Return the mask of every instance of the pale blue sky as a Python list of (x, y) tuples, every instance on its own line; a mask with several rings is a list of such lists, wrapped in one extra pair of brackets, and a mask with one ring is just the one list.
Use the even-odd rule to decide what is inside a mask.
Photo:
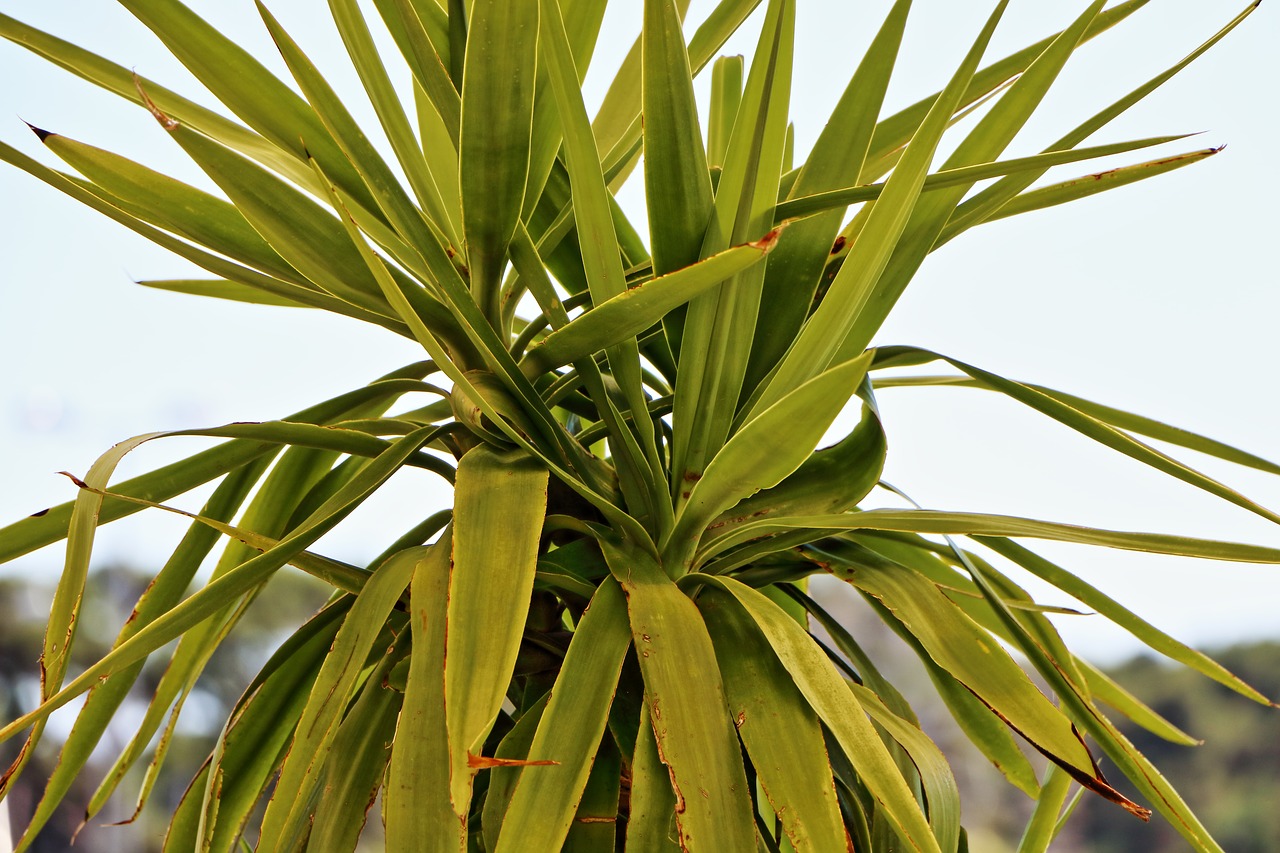
[[(1274, 89), (1280, 78), (1280, 16), (1268, 3), (1224, 43), (1092, 141), (1100, 142), (1204, 129), (1205, 135), (1167, 148), (1167, 153), (1228, 143), (1227, 151), (1203, 164), (1070, 207), (979, 228), (934, 254), (879, 340), (923, 345), (995, 371), (1143, 412), (1280, 459), (1280, 408), (1275, 399), (1277, 288), (1274, 142), (1280, 135)], [(0, 166), (0, 299), (0, 522), (72, 497), (58, 469), (82, 473), (110, 444), (135, 434), (165, 428), (277, 417), (420, 357), (414, 346), (378, 329), (317, 313), (235, 305), (143, 289), (130, 280), (187, 275), (184, 264), (12, 168)], [(887, 478), (930, 507), (1013, 513), (1073, 522), (1280, 544), (1274, 526), (1095, 446), (992, 395), (970, 390), (893, 391), (881, 394), (892, 442)], [(1044, 548), (1168, 631), (1199, 643), (1279, 635), (1280, 567), (1221, 565), (1061, 546)], [(1097, 109), (1186, 54), (1245, 4), (1155, 0), (1127, 22), (1080, 52), (1040, 116), (1015, 143), (1009, 154), (1032, 153)], [(0, 139), (53, 163), (19, 119), (131, 156), (194, 182), (201, 181), (150, 117), (5, 43), (0, 50)], [(811, 143), (888, 4), (800, 1), (794, 114), (800, 151)], [(0, 11), (57, 33), (192, 95), (188, 76), (129, 15), (101, 0), (5, 0)], [(918, 0), (890, 99), (893, 110), (941, 86), (978, 28), (988, 5)], [(325, 541), (332, 554), (355, 561), (375, 554), (383, 522), (403, 527), (445, 500), (427, 478), (411, 478)], [(278, 0), (268, 4), (323, 68), (352, 79), (320, 3)], [(182, 529), (167, 518), (112, 524), (101, 535), (101, 556), (157, 562)], [(1085, 5), (1014, 1), (990, 55), (1002, 55), (1065, 25)], [(249, 0), (190, 2), (264, 56), (271, 48)], [(617, 66), (639, 17), (637, 4), (614, 4), (597, 57), (605, 67)], [(1134, 647), (1122, 635), (1080, 618), (1062, 621), (1069, 639), (1094, 655), (1113, 656)], [(1205, 462), (1202, 467), (1270, 507), (1280, 507), (1280, 480)], [(57, 572), (61, 557), (50, 548), (5, 567), (0, 573)], [(147, 469), (195, 445), (175, 443), (138, 452), (127, 471)], [(755, 37), (746, 33), (728, 51), (751, 54)], [(624, 205), (638, 209), (638, 180), (623, 193)], [(1119, 163), (1063, 169), (1066, 178)], [(598, 98), (604, 76), (594, 69), (588, 84)], [(700, 21), (710, 4), (695, 1), (690, 18)]]

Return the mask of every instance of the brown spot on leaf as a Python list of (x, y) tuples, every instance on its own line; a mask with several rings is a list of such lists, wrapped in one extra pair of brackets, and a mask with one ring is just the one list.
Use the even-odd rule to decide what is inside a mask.
[(844, 235), (838, 235), (834, 242), (830, 254), (837, 254), (846, 246), (847, 239)]
[(770, 252), (776, 244), (782, 231), (785, 227), (785, 223), (777, 226), (771, 230), (759, 240), (751, 242), (747, 244), (753, 248), (759, 249), (766, 253)]
[(30, 517), (35, 518), (42, 517), (48, 514), (50, 510), (49, 508), (46, 508), (31, 514)]

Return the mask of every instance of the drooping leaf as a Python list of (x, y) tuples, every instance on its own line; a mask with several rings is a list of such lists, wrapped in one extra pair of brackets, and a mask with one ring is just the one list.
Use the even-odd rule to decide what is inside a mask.
[[(554, 687), (527, 754), (531, 761), (548, 762), (547, 766), (531, 765), (521, 771), (505, 815), (495, 850), (500, 852), (533, 849), (559, 850), (570, 830), (605, 728), (623, 658), (632, 641), (627, 625), (626, 601), (619, 585), (608, 579), (598, 589), (576, 629)], [(611, 839), (614, 828), (611, 822), (607, 826)]]
[(352, 606), (317, 677), (263, 819), (259, 844), (266, 849), (291, 849), (297, 847), (310, 829), (326, 778), (331, 751), (337, 743), (344, 713), (359, 684), (368, 657), (387, 617), (414, 576), (415, 568), (424, 555), (423, 549), (411, 549), (390, 559), (376, 570)]
[[(661, 762), (667, 766), (674, 795), (680, 850), (748, 852), (756, 850), (750, 798), (738, 743), (728, 712), (711, 642), (698, 609), (649, 555), (602, 539), (601, 544), (611, 572), (626, 596), (631, 630), (645, 684), (645, 702)], [(651, 839), (660, 839), (663, 816), (655, 813), (644, 832)], [(687, 672), (698, 672), (699, 678), (688, 679)]]
[(450, 797), (457, 816), (468, 814), (475, 766), (471, 761), (482, 755), (482, 746), (498, 715), (516, 659), (533, 584), (539, 537), (546, 508), (548, 474), (546, 469), (520, 451), (496, 452), (482, 444), (468, 452), (460, 462), (456, 487), (447, 616), (444, 700), (450, 747)]
[(465, 823), (455, 814), (450, 797), (450, 748), (445, 709), (446, 625), (451, 562), (451, 535), (447, 531), (416, 565), (410, 586), (410, 625), (412, 644), (404, 701), (391, 754), (384, 803), (387, 849), (396, 853), (415, 850), (422, 846), (441, 851), (465, 850)]
[[(903, 843), (916, 850), (938, 853), (942, 838), (935, 836), (912, 793), (859, 702), (853, 701), (847, 685), (807, 632), (779, 606), (757, 591), (729, 578), (705, 578), (695, 575), (689, 577), (730, 593), (757, 625), (809, 704), (836, 738), (848, 759), (856, 767), (860, 779), (874, 794)], [(942, 836), (954, 838), (959, 826), (941, 826)], [(953, 845), (947, 845), (948, 853), (955, 850)]]
[(798, 851), (835, 851), (848, 849), (848, 839), (839, 813), (832, 772), (827, 760), (820, 721), (753, 622), (730, 596), (710, 588), (697, 600), (714, 644), (730, 710), (758, 779), (792, 846)]

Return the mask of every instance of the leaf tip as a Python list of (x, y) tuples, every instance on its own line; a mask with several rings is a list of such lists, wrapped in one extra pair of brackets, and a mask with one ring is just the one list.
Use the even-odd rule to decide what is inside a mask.
[(28, 128), (43, 142), (51, 136), (55, 136), (56, 134), (38, 127), (30, 123), (24, 121)]
[(58, 473), (68, 478), (80, 489), (87, 489), (89, 488), (85, 482), (76, 476), (66, 471), (59, 471)]
[(147, 94), (142, 84), (142, 78), (134, 71), (133, 76), (134, 85), (144, 106), (148, 109), (165, 130), (172, 131), (179, 127), (179, 122), (162, 111)]

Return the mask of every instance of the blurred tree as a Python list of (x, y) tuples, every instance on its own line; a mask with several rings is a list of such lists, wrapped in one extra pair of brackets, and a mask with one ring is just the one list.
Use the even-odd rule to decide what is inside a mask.
[[(306, 575), (285, 571), (272, 579), (273, 595), (252, 605), (252, 618), (245, 620), (219, 648), (187, 701), (152, 797), (130, 827), (101, 825), (130, 819), (135, 804), (119, 796), (101, 820), (97, 818), (77, 835), (76, 810), (65, 810), (33, 844), (32, 853), (117, 853), (122, 850), (146, 853), (160, 850), (167, 821), (190, 780), (207, 755), (235, 701), (280, 642), (326, 600), (326, 588)], [(0, 579), (0, 708), (11, 719), (36, 702), (39, 689), (34, 662), (38, 659), (56, 572), (47, 572), (45, 582), (28, 577)], [(73, 666), (80, 667), (103, 657), (150, 578), (139, 568), (111, 563), (92, 571), (86, 595), (96, 606), (84, 609)], [(123, 712), (114, 719), (104, 749), (99, 749), (68, 799), (80, 808), (89, 801), (98, 782), (110, 771), (114, 755), (126, 744), (157, 685), (164, 661), (155, 657), (144, 670)], [(61, 746), (60, 736), (41, 744), (36, 756), (37, 771), (22, 778), (3, 806), (9, 809), (12, 825), (23, 826), (36, 803), (39, 779), (47, 778)], [(0, 746), (0, 762), (7, 766), (21, 743), (9, 742)], [(136, 793), (142, 781), (142, 773), (133, 772), (123, 790)], [(8, 839), (0, 839), (0, 850), (8, 849)]]

